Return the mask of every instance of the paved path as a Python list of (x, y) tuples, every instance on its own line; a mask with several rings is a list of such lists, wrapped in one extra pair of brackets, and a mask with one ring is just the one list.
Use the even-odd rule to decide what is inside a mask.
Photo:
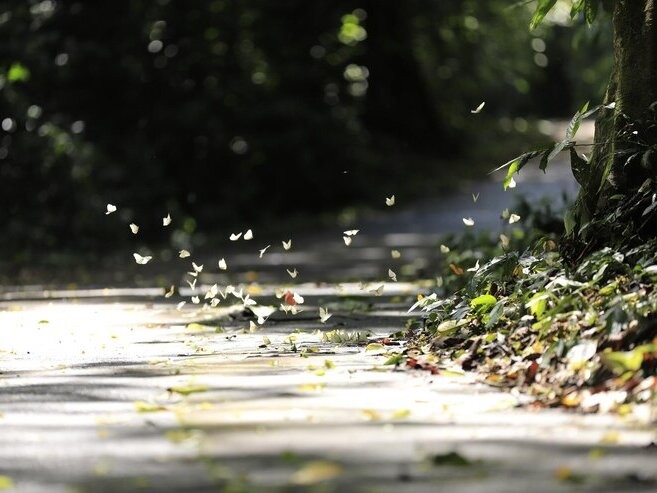
[[(412, 283), (384, 283), (392, 247), (402, 250), (402, 261), (417, 262), (418, 270), (431, 265), (438, 233), (462, 229), (462, 217), (473, 217), (479, 225), (493, 226), (500, 204), (499, 184), (479, 186), (480, 200), (475, 205), (468, 190), (444, 203), (394, 209), (365, 221), (351, 247), (346, 248), (341, 237), (300, 240), (290, 252), (232, 255), (229, 274), (203, 272), (198, 285), (201, 296), (213, 282), (259, 280), (243, 285), (242, 300), (247, 294), (264, 306), (279, 304), (281, 279), (305, 298), (298, 315), (274, 314), (260, 326), (232, 293), (215, 308), (206, 311), (189, 302), (178, 311), (176, 303), (195, 294), (189, 289), (167, 300), (159, 289), (87, 290), (73, 291), (3, 290), (0, 303), (0, 490), (28, 492), (200, 491), (249, 492), (448, 492), (657, 491), (657, 431), (646, 406), (627, 417), (575, 415), (556, 410), (528, 411), (516, 406), (527, 399), (483, 386), (445, 364), (440, 375), (398, 369), (384, 363), (402, 348), (393, 344), (368, 346), (405, 327), (408, 307), (421, 289)], [(316, 283), (324, 272), (350, 279), (372, 279), (367, 285)], [(541, 187), (554, 195), (567, 181), (538, 184), (541, 175), (526, 175), (534, 192)], [(295, 265), (302, 274), (292, 282), (284, 269)], [(320, 305), (333, 315), (323, 324), (317, 315)], [(411, 222), (420, 226), (416, 231), (406, 226)], [(383, 285), (382, 296), (372, 293)]]

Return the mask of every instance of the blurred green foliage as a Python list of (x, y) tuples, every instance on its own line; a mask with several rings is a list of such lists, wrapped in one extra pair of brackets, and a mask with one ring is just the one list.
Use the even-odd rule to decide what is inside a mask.
[[(419, 182), (445, 187), (455, 168), (446, 164), (468, 156), (475, 134), (479, 143), (488, 126), (499, 134), (500, 121), (506, 133), (527, 129), (522, 117), (548, 117), (571, 113), (584, 93), (589, 100), (602, 93), (607, 63), (608, 34), (603, 22), (589, 32), (544, 26), (530, 33), (531, 6), (501, 0), (444, 2), (440, 0), (307, 2), (300, 0), (225, 0), (84, 2), (65, 0), (6, 0), (0, 7), (0, 216), (5, 249), (14, 253), (13, 262), (44, 249), (113, 247), (132, 238), (117, 234), (118, 222), (103, 216), (106, 202), (117, 204), (122, 222), (138, 221), (145, 239), (166, 240), (159, 221), (168, 212), (185, 220), (176, 224), (189, 235), (199, 226), (208, 231), (254, 221), (274, 221), (299, 213), (320, 213), (410, 190)], [(488, 103), (482, 115), (470, 115), (481, 101)], [(580, 49), (572, 56), (572, 43)]]

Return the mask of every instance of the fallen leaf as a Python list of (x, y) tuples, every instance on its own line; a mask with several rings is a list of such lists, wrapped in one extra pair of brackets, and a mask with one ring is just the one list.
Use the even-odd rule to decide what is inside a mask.
[(456, 266), (454, 263), (450, 263), (450, 265), (449, 266), (453, 273), (457, 275), (458, 276), (463, 274), (464, 272), (464, 270), (460, 267)]
[(137, 412), (142, 413), (149, 413), (154, 412), (167, 411), (168, 409), (164, 406), (154, 403), (143, 401), (138, 400), (133, 403), (135, 408)]
[(4, 475), (0, 475), (0, 490), (9, 490), (14, 488), (15, 484), (13, 480), (8, 476)]
[(377, 343), (371, 343), (366, 346), (365, 351), (380, 351), (385, 350), (385, 346), (383, 344)]
[(473, 462), (460, 454), (456, 452), (452, 451), (444, 454), (436, 454), (431, 457), (431, 463), (436, 466), (450, 466), (465, 467), (473, 465)]
[(209, 389), (207, 386), (203, 385), (188, 384), (186, 385), (174, 386), (167, 388), (167, 391), (171, 393), (175, 393), (186, 396), (195, 393), (207, 392)]
[(336, 463), (327, 461), (320, 461), (307, 462), (290, 477), (290, 482), (297, 485), (312, 485), (336, 478), (342, 475), (344, 471), (342, 466)]

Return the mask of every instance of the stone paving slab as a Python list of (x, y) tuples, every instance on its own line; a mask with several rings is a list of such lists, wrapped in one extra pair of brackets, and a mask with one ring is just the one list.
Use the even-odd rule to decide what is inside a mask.
[[(384, 364), (393, 345), (382, 351), (366, 351), (364, 346), (323, 342), (322, 334), (336, 327), (348, 331), (368, 331), (370, 339), (385, 336), (403, 326), (410, 286), (398, 288), (394, 297), (380, 297), (381, 307), (352, 313), (337, 310), (325, 326), (315, 317), (316, 305), (294, 317), (268, 322), (253, 332), (241, 306), (203, 311), (136, 296), (131, 302), (80, 298), (49, 301), (4, 301), (0, 309), (0, 474), (12, 478), (16, 491), (34, 492), (111, 491), (204, 491), (431, 492), (622, 491), (657, 491), (657, 430), (639, 415), (620, 419), (609, 415), (587, 416), (554, 411), (531, 412), (517, 407), (523, 398), (479, 384), (469, 375), (401, 371)], [(317, 286), (316, 299), (339, 301), (339, 292)], [(308, 304), (314, 299), (310, 285), (304, 295)]]

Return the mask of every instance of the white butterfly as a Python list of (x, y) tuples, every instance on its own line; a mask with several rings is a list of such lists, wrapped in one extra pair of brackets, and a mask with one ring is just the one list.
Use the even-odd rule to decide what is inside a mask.
[(475, 265), (471, 268), (468, 268), (467, 271), (470, 272), (476, 272), (480, 269), (479, 260), (477, 260)]
[(249, 322), (249, 332), (251, 333), (255, 333), (257, 330), (257, 326), (251, 319)]
[(174, 295), (175, 289), (174, 285), (171, 285), (168, 291), (166, 291), (164, 295), (166, 299), (167, 298), (169, 298)]
[(229, 239), (231, 240), (229, 241), (237, 241), (242, 235), (241, 231), (240, 233), (235, 233), (230, 235)]
[(225, 259), (223, 258), (219, 260), (218, 264), (218, 268), (221, 270), (227, 270), (227, 263)]
[(213, 298), (210, 303), (211, 307), (215, 307), (219, 304), (221, 300), (217, 298)]
[(354, 236), (360, 231), (357, 229), (353, 229), (355, 230), (350, 230), (344, 231), (344, 235), (349, 236)]
[(248, 241), (249, 240), (253, 239), (253, 233), (251, 229), (248, 229), (244, 234), (243, 239)]
[(141, 255), (137, 253), (133, 253), (134, 258), (137, 264), (144, 265), (148, 263), (152, 258), (152, 256), (141, 256)]
[(509, 182), (508, 187), (509, 188), (516, 188), (517, 184), (514, 178), (512, 176)]
[(139, 230), (139, 226), (134, 223), (131, 223), (129, 226), (131, 231), (133, 234), (137, 234)]
[(500, 235), (500, 240), (503, 248), (506, 249), (508, 248), (510, 244), (510, 240), (509, 237), (503, 234)]
[(195, 290), (196, 288), (197, 279), (195, 278), (194, 277), (193, 281), (187, 280), (186, 281), (190, 287), (190, 289)]
[(384, 290), (384, 285), (381, 285), (375, 289), (369, 290), (369, 292), (374, 294), (377, 296), (381, 296)]
[(180, 311), (184, 306), (186, 303), (186, 301), (182, 301), (178, 303), (176, 307), (176, 310)]
[(515, 214), (511, 214), (509, 218), (509, 224), (512, 224), (519, 221), (521, 218), (519, 215)]
[(117, 209), (117, 207), (115, 205), (107, 203), (105, 215), (108, 215), (116, 211)]
[(393, 250), (389, 253), (391, 253), (391, 257), (394, 259), (399, 259), (401, 256), (401, 252), (400, 252), (397, 250)]
[(295, 269), (291, 271), (288, 269), (286, 269), (287, 272), (292, 279), (294, 279), (296, 278), (298, 274), (298, 271), (295, 267)]
[(392, 196), (388, 198), (388, 196), (385, 200), (387, 206), (391, 206), (395, 205), (395, 195), (392, 195)]
[(323, 324), (324, 323), (333, 315), (328, 312), (328, 309), (321, 307), (319, 307), (319, 314), (320, 320)]
[(191, 300), (193, 304), (198, 304), (200, 303), (200, 299), (199, 296), (193, 296), (192, 295)]
[(205, 295), (204, 299), (210, 299), (215, 297), (218, 293), (218, 285), (214, 283), (208, 290)]
[(186, 258), (190, 256), (191, 255), (189, 251), (183, 249), (179, 251), (179, 258)]
[(352, 237), (350, 236), (343, 236), (343, 239), (346, 246), (349, 246), (352, 242)]
[(260, 250), (259, 251), (259, 258), (262, 258), (264, 254), (271, 246), (272, 245), (267, 245), (267, 246)]
[(472, 225), (473, 227), (475, 223), (474, 220), (470, 217), (466, 218), (463, 218), (462, 220), (465, 225), (471, 227)]
[(170, 214), (166, 214), (168, 215), (162, 219), (163, 226), (167, 226), (171, 224), (172, 220)]
[(472, 110), (471, 111), (472, 114), (476, 114), (480, 113), (482, 109), (483, 109), (486, 103), (485, 102), (481, 102), (476, 109)]
[(287, 242), (283, 241), (282, 240), (282, 245), (285, 251), (290, 250), (290, 249), (292, 245), (292, 239), (289, 239)]
[(447, 246), (441, 243), (440, 248), (441, 253), (445, 254), (450, 252), (450, 248)]
[(397, 281), (396, 273), (390, 269), (388, 270), (388, 274), (389, 278), (394, 282), (398, 282)]
[(473, 202), (476, 203), (480, 195), (480, 193), (476, 193), (475, 195), (474, 193), (472, 194)]
[(202, 272), (203, 268), (203, 265), (198, 265), (193, 262), (192, 261), (192, 266), (195, 272), (199, 273)]
[(299, 304), (303, 304), (305, 300), (304, 299), (302, 296), (295, 292), (293, 294), (293, 298), (296, 303)]

